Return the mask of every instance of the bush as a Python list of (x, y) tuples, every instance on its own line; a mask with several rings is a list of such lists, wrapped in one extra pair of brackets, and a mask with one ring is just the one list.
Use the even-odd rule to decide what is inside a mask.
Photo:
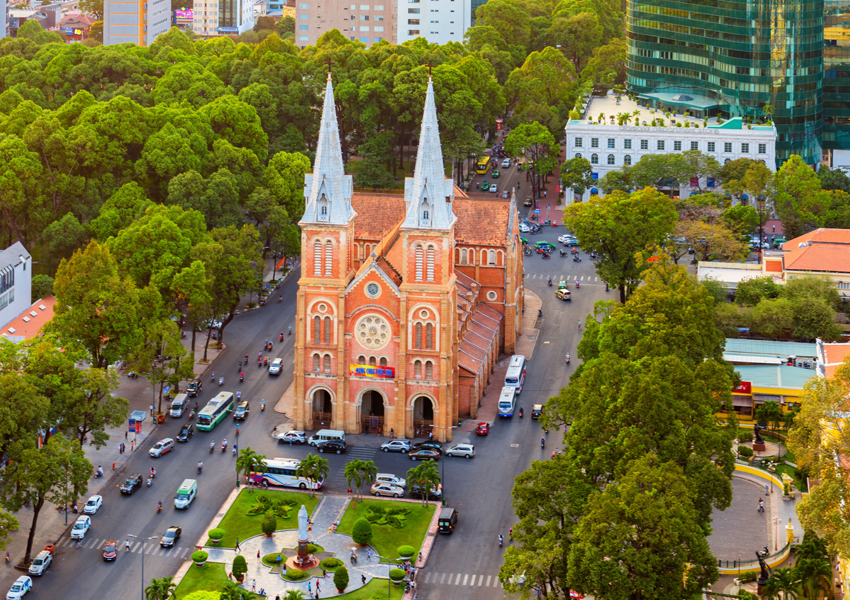
[(739, 446), (738, 448), (738, 452), (740, 456), (748, 458), (753, 456), (754, 452), (753, 452), (752, 448), (745, 446)]
[(245, 557), (239, 553), (234, 559), (232, 564), (231, 571), (234, 577), (238, 579), (242, 578), (247, 573), (248, 569), (247, 563)]
[(416, 552), (415, 548), (409, 545), (403, 545), (398, 548), (397, 551), (400, 557), (404, 558), (408, 558), (413, 556)]
[(354, 524), (352, 530), (352, 538), (355, 543), (363, 545), (369, 544), (372, 539), (372, 527), (370, 522), (365, 518), (359, 518)]
[(327, 570), (334, 570), (344, 564), (342, 560), (330, 557), (323, 560), (319, 565), (322, 569)]
[(747, 431), (742, 431), (738, 433), (737, 439), (742, 443), (752, 442), (754, 438), (753, 432)]
[(208, 533), (209, 538), (213, 540), (220, 540), (226, 533), (224, 529), (218, 528), (213, 528)]
[(396, 581), (401, 581), (406, 577), (406, 573), (403, 569), (399, 568), (391, 569), (389, 575), (391, 580)]
[(756, 580), (758, 576), (758, 571), (747, 571), (740, 574), (738, 578), (739, 582), (744, 583), (751, 582)]
[(315, 553), (324, 551), (323, 550), (323, 548), (317, 545), (313, 544), (308, 544), (307, 549), (308, 552), (312, 554)]
[(297, 581), (311, 576), (309, 571), (306, 571), (298, 569), (288, 569), (286, 572), (286, 577), (294, 581)]
[(191, 557), (194, 562), (205, 562), (209, 556), (206, 551), (199, 550), (192, 553)]
[(347, 570), (344, 566), (340, 566), (335, 572), (333, 578), (335, 587), (339, 590), (345, 590), (349, 583), (349, 575)]
[(266, 535), (270, 535), (274, 533), (277, 527), (277, 521), (275, 515), (273, 511), (269, 510), (265, 514), (262, 524), (262, 530)]

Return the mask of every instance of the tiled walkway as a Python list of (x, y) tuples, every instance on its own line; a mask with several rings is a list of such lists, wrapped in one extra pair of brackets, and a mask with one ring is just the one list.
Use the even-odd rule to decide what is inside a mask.
[[(349, 535), (329, 532), (331, 525), (340, 519), (348, 503), (348, 497), (332, 496), (325, 494), (312, 517), (313, 527), (312, 542), (323, 547), (326, 553), (331, 553), (345, 562), (348, 569), (350, 582), (346, 592), (350, 592), (363, 586), (363, 575), (367, 583), (374, 578), (388, 579), (389, 570), (395, 565), (381, 564), (374, 549), (357, 547), (358, 562), (352, 566), (349, 559), (351, 550), (356, 547)], [(301, 590), (307, 598), (319, 588), (319, 598), (328, 598), (338, 596), (330, 571), (327, 578), (315, 577), (299, 582), (286, 581), (257, 559), (257, 551), (262, 556), (278, 552), (283, 548), (296, 548), (298, 535), (296, 530), (277, 531), (271, 538), (261, 535), (242, 541), (240, 553), (248, 560), (248, 571), (242, 585), (245, 589), (258, 591), (263, 588), (271, 599), (278, 594), (282, 597), (290, 589)], [(232, 562), (237, 553), (235, 549), (205, 547), (209, 554), (208, 561), (224, 563), (228, 574), (232, 569)], [(368, 549), (373, 554), (371, 561), (367, 559)]]

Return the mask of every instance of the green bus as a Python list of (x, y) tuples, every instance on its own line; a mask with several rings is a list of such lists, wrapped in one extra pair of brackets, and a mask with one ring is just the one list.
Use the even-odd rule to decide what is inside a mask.
[(210, 431), (233, 410), (234, 402), (234, 395), (230, 392), (221, 392), (206, 405), (199, 413), (197, 417), (197, 429), (201, 431)]

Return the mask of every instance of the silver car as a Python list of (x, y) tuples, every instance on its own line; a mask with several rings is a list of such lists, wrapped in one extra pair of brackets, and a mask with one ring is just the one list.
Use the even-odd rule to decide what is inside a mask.
[(390, 473), (378, 473), (376, 476), (376, 484), (387, 484), (404, 488), (406, 485), (406, 480), (395, 475)]
[(385, 452), (395, 451), (398, 452), (405, 453), (409, 452), (411, 444), (408, 440), (395, 439), (385, 443), (381, 445), (381, 449)]
[(306, 436), (304, 431), (292, 430), (277, 436), (278, 443), (286, 443), (304, 445), (307, 441)]
[(385, 496), (397, 498), (401, 497), (404, 492), (403, 488), (390, 484), (376, 483), (371, 486), (371, 493), (376, 496)]

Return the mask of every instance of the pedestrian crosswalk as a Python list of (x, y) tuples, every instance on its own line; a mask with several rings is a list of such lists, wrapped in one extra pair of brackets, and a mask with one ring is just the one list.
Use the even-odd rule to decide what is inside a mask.
[(416, 579), (421, 583), (428, 585), (450, 585), (470, 587), (490, 587), (503, 588), (498, 576), (491, 575), (460, 573), (425, 572), (424, 580), (421, 579), (421, 575)]
[(377, 449), (373, 447), (357, 446), (355, 447), (349, 447), (346, 451), (346, 457), (345, 464), (339, 468), (330, 480), (333, 484), (345, 487), (348, 485), (344, 475), (345, 465), (358, 459), (363, 460), (372, 460), (377, 453)]
[(590, 282), (601, 282), (600, 278), (596, 276), (591, 276), (561, 275), (556, 275), (540, 274), (534, 273), (536, 274), (526, 274), (524, 279), (541, 279), (548, 280), (549, 277), (552, 277), (553, 281), (565, 280), (572, 281), (576, 280)]
[[(153, 540), (144, 545), (144, 553), (148, 556), (167, 556), (172, 558), (183, 559), (190, 555), (196, 548), (186, 546), (171, 548), (164, 548), (160, 547), (157, 541)], [(80, 541), (80, 549), (101, 550), (106, 542), (110, 538), (103, 538), (87, 537)], [(55, 545), (59, 548), (63, 548), (71, 550), (76, 549), (77, 541), (69, 538), (64, 538)], [(142, 552), (143, 544), (139, 541), (132, 539), (129, 552), (138, 554)], [(119, 540), (118, 546), (120, 555), (128, 553), (122, 540)]]

